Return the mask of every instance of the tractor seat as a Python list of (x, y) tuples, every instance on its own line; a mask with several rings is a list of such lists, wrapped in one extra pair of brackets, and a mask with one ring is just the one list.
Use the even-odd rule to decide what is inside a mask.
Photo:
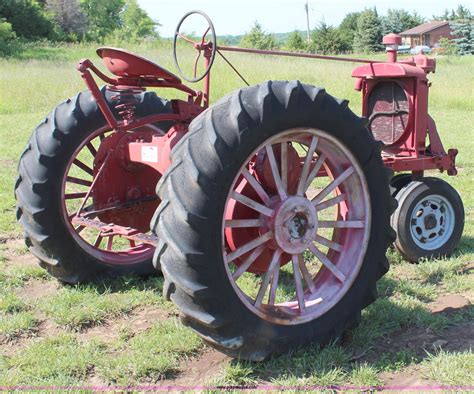
[(175, 84), (181, 84), (181, 79), (180, 78), (164, 68), (153, 62), (131, 52), (121, 49), (109, 47), (102, 47), (97, 49), (98, 56), (102, 58), (106, 66), (110, 72), (119, 77), (134, 78), (153, 78), (165, 80), (167, 82)]

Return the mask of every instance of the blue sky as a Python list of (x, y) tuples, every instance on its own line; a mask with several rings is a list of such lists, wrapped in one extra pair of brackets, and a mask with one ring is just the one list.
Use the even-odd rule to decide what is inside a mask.
[[(304, 8), (305, 0), (216, 0), (138, 0), (139, 4), (146, 10), (153, 19), (158, 20), (162, 25), (158, 30), (162, 36), (167, 37), (172, 35), (179, 19), (188, 11), (195, 9), (200, 9), (207, 13), (213, 21), (218, 35), (229, 34), (242, 34), (249, 30), (254, 21), (258, 20), (268, 32), (287, 32), (296, 29), (302, 30), (306, 28), (306, 22)], [(408, 11), (416, 11), (429, 20), (433, 14), (438, 15), (443, 13), (444, 9), (456, 8), (461, 0), (445, 0), (441, 1), (425, 0), (379, 0), (375, 2), (342, 0), (310, 0), (310, 25), (314, 26), (317, 22), (323, 20), (327, 23), (333, 25), (339, 24), (346, 14), (353, 11), (359, 11), (367, 7), (377, 6), (377, 10), (383, 15), (388, 8), (402, 8)], [(471, 1), (463, 1), (464, 5), (470, 6)]]

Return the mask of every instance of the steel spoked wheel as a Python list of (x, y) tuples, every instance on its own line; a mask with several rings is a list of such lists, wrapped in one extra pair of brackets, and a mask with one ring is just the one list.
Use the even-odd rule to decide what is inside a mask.
[[(149, 125), (128, 133), (111, 131), (90, 92), (83, 92), (57, 106), (34, 131), (25, 150), (20, 157), (18, 178), (15, 187), (15, 194), (17, 201), (17, 218), (24, 231), (26, 244), (41, 266), (59, 280), (69, 283), (76, 283), (96, 278), (99, 273), (107, 272), (147, 275), (156, 272), (151, 262), (156, 238), (150, 234), (150, 220), (159, 203), (155, 190), (160, 175), (151, 168), (129, 161), (127, 145), (137, 139), (149, 140), (152, 134), (162, 132), (159, 128), (168, 126), (164, 124)], [(133, 94), (136, 110), (144, 116), (170, 112), (169, 103), (159, 98), (152, 91)], [(104, 89), (103, 94), (113, 111), (118, 102), (114, 94)]]
[(364, 175), (352, 154), (338, 141), (323, 131), (312, 129), (293, 129), (276, 136), (259, 148), (244, 165), (235, 180), (228, 197), (224, 227), (224, 259), (229, 278), (242, 301), (255, 313), (267, 320), (285, 324), (296, 324), (317, 318), (337, 303), (350, 287), (359, 271), (369, 238), (371, 213), (367, 186)]
[[(64, 219), (72, 236), (85, 251), (100, 262), (112, 265), (131, 265), (151, 258), (155, 248), (150, 244), (135, 240), (134, 236), (141, 230), (145, 234), (150, 233), (148, 222), (159, 202), (153, 191), (157, 179), (152, 169), (140, 168), (143, 174), (124, 171), (119, 168), (121, 159), (114, 151), (121, 149), (120, 142), (127, 137), (127, 133), (115, 133), (110, 131), (108, 127), (103, 127), (90, 134), (78, 147), (68, 162), (62, 184), (62, 210)], [(150, 175), (154, 181), (146, 188), (138, 186), (140, 179)], [(120, 185), (111, 185), (106, 181), (116, 178), (120, 174)], [(100, 146), (105, 143), (105, 149)]]
[(152, 226), (160, 240), (156, 255), (165, 279), (164, 292), (177, 306), (184, 316), (183, 321), (213, 346), (231, 356), (257, 361), (311, 341), (322, 345), (336, 339), (347, 329), (357, 326), (362, 309), (376, 299), (376, 281), (388, 270), (385, 251), (394, 238), (388, 222), (394, 205), (389, 189), (390, 173), (383, 164), (377, 144), (364, 125), (347, 107), (343, 101), (336, 100), (321, 89), (297, 82), (270, 81), (263, 84), (238, 90), (209, 108), (191, 124), (189, 133), (173, 152), (173, 165), (158, 186), (158, 194), (162, 202), (155, 215)]
[(464, 226), (464, 210), (462, 201), (458, 193), (446, 182), (437, 178), (427, 177), (417, 181), (412, 181), (402, 188), (396, 196), (398, 207), (391, 219), (392, 225), (397, 233), (395, 245), (401, 254), (410, 261), (415, 262), (423, 258), (437, 258), (451, 255), (460, 239)]

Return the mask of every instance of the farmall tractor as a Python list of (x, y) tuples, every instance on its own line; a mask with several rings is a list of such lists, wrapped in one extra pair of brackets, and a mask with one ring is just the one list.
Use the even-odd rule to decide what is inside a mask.
[[(64, 282), (72, 283), (87, 280), (106, 270), (125, 273), (148, 274), (157, 269), (164, 273), (164, 295), (178, 306), (184, 322), (214, 347), (234, 357), (258, 360), (313, 340), (323, 345), (359, 323), (362, 310), (376, 299), (376, 283), (389, 269), (385, 253), (392, 243), (407, 260), (451, 255), (462, 233), (464, 220), (463, 203), (454, 189), (441, 179), (423, 176), (426, 170), (438, 170), (455, 176), (456, 149), (444, 150), (432, 118), (428, 115), (428, 74), (435, 71), (435, 61), (423, 55), (397, 62), (396, 54), (401, 37), (391, 34), (383, 38), (388, 52), (387, 62), (218, 46), (212, 23), (205, 14), (194, 10), (180, 21), (174, 39), (174, 55), (180, 76), (191, 83), (205, 79), (203, 92), (182, 84), (181, 78), (153, 62), (124, 50), (106, 47), (96, 50), (112, 76), (105, 75), (89, 60), (81, 60), (77, 67), (88, 89), (58, 105), (35, 130), (21, 158), (15, 192), (18, 204), (17, 217), (24, 229), (27, 246), (49, 273)], [(352, 71), (356, 89), (362, 92), (362, 118), (349, 110), (347, 101), (331, 97), (325, 90), (296, 81), (270, 81), (240, 89), (209, 105), (210, 71), (217, 53), (238, 73), (223, 52), (232, 51), (347, 61), (364, 63)], [(180, 32), (183, 21), (191, 15), (204, 17), (208, 26), (197, 42)], [(193, 76), (184, 75), (176, 52), (186, 42), (197, 50)], [(164, 100), (147, 87), (183, 91), (187, 99)], [(93, 73), (106, 84), (99, 89)], [(205, 70), (197, 76), (200, 60)]]

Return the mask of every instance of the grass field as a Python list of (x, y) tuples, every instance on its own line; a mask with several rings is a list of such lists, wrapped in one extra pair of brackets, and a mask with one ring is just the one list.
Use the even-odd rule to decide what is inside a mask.
[[(30, 48), (21, 59), (0, 60), (0, 385), (127, 385), (150, 384), (181, 385), (253, 385), (271, 384), (283, 386), (310, 385), (349, 385), (364, 386), (387, 385), (474, 385), (474, 232), (474, 141), (473, 137), (474, 109), (474, 57), (438, 59), (438, 71), (431, 78), (430, 111), (436, 122), (446, 148), (455, 147), (460, 150), (458, 158), (459, 176), (451, 178), (440, 174), (459, 191), (465, 204), (466, 220), (464, 235), (454, 257), (444, 260), (426, 261), (416, 265), (408, 264), (393, 250), (388, 251), (392, 270), (379, 282), (380, 299), (364, 311), (361, 326), (341, 341), (322, 349), (312, 345), (262, 363), (233, 361), (208, 347), (193, 333), (180, 325), (176, 309), (162, 297), (162, 278), (158, 276), (144, 280), (134, 277), (115, 278), (78, 286), (60, 285), (39, 268), (22, 243), (21, 230), (15, 220), (13, 189), (18, 158), (32, 130), (57, 103), (85, 88), (74, 66), (81, 57), (95, 57), (93, 47), (56, 48)], [(269, 79), (296, 79), (325, 88), (330, 94), (351, 100), (350, 106), (356, 113), (360, 112), (360, 97), (350, 76), (354, 64), (230, 54), (230, 58), (253, 84)], [(243, 85), (218, 58), (212, 78), (212, 101)], [(173, 71), (170, 47), (140, 48), (135, 49)], [(176, 97), (172, 90), (158, 93), (165, 97)]]

